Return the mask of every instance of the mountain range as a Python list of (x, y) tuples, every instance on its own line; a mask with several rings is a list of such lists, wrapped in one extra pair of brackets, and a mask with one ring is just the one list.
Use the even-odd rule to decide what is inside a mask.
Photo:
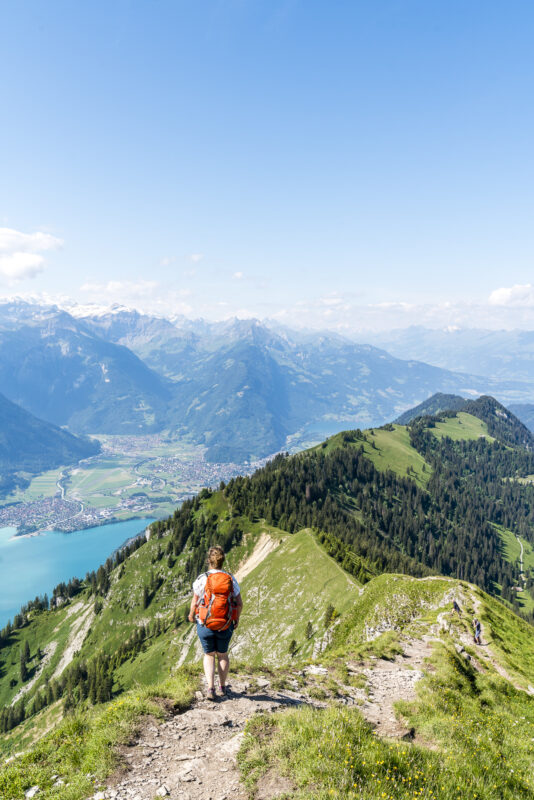
[(347, 427), (379, 425), (436, 392), (475, 396), (488, 392), (506, 403), (529, 403), (534, 383), (455, 372), (415, 360), (403, 360), (369, 344), (357, 344), (340, 335), (296, 332), (251, 320), (231, 320), (219, 323), (159, 318), (119, 307), (97, 313), (77, 312), (17, 302), (0, 305), (0, 392), (33, 414), (77, 433), (134, 434), (167, 430), (205, 446), (208, 460), (241, 462), (273, 453), (299, 442), (310, 441)]
[(534, 373), (534, 331), (511, 330), (462, 329), (453, 327), (444, 329), (432, 329), (421, 326), (413, 326), (406, 328), (368, 335), (369, 340), (378, 347), (382, 347), (398, 358), (420, 360), (447, 369), (487, 376), (501, 380), (523, 381), (532, 384)]

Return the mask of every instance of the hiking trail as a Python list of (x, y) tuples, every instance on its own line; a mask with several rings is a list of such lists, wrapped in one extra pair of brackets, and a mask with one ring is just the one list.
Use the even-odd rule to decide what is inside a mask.
[[(231, 676), (231, 694), (214, 702), (206, 700), (203, 692), (197, 692), (195, 704), (188, 710), (173, 716), (169, 703), (161, 702), (170, 715), (161, 723), (149, 716), (141, 720), (136, 738), (128, 745), (120, 748), (121, 765), (112, 778), (94, 794), (95, 800), (152, 800), (157, 796), (178, 800), (247, 800), (249, 794), (241, 784), (236, 758), (243, 739), (246, 722), (257, 713), (280, 713), (287, 709), (304, 705), (321, 708), (333, 701), (358, 708), (370, 723), (382, 736), (410, 738), (411, 734), (395, 715), (394, 702), (415, 699), (415, 685), (422, 676), (425, 659), (430, 655), (431, 643), (407, 639), (403, 644), (404, 654), (391, 661), (377, 659), (371, 664), (348, 662), (349, 685), (354, 677), (359, 677), (358, 686), (346, 685), (333, 668), (315, 664), (288, 672), (284, 688), (274, 688), (268, 679), (254, 675)], [(285, 778), (270, 772), (261, 779), (255, 796), (257, 800), (271, 800), (294, 789)], [(332, 680), (337, 687), (332, 696), (317, 700), (317, 690), (330, 684), (329, 691), (333, 691)]]

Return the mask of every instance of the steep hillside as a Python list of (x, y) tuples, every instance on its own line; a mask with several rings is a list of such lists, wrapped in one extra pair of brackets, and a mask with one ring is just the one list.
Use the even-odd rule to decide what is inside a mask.
[(0, 494), (4, 494), (12, 490), (15, 485), (25, 483), (30, 476), (58, 466), (70, 464), (98, 453), (100, 449), (99, 443), (77, 437), (58, 427), (39, 419), (10, 401), (0, 394)]
[(42, 308), (23, 303), (0, 306), (0, 390), (11, 400), (37, 416), (57, 425), (67, 425), (72, 431), (82, 433), (139, 433), (160, 429), (166, 420), (167, 403), (170, 397), (168, 384), (127, 348), (109, 342), (93, 334), (82, 322), (55, 308)]
[[(293, 535), (273, 534), (264, 536), (251, 556), (250, 563), (255, 564), (255, 553), (260, 552), (263, 557), (249, 574), (245, 561), (245, 576), (241, 582), (242, 595), (247, 611), (232, 651), (239, 660), (257, 666), (267, 663), (272, 666), (283, 664), (289, 660), (289, 645), (294, 640), (296, 644), (295, 653), (302, 658), (310, 658), (326, 647), (329, 637), (325, 619), (329, 609), (337, 615), (345, 613), (354, 603), (360, 584), (329, 557), (311, 531), (303, 530)], [(199, 649), (195, 641), (186, 660), (198, 658)], [(265, 537), (273, 542), (271, 547)], [(236, 575), (240, 579), (240, 569)]]
[(534, 432), (534, 404), (527, 404), (510, 404), (508, 408), (533, 434)]

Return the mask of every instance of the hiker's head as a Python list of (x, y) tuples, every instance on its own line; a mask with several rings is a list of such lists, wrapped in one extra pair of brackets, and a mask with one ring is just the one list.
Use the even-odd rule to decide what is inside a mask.
[(224, 563), (225, 555), (223, 548), (220, 546), (214, 546), (209, 549), (207, 559), (208, 563), (208, 567), (212, 569), (220, 569)]

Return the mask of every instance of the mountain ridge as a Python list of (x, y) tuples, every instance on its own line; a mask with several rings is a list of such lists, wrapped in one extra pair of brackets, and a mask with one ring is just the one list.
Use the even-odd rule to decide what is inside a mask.
[(0, 492), (7, 493), (17, 486), (24, 486), (28, 481), (28, 477), (53, 468), (75, 462), (94, 455), (100, 451), (100, 445), (96, 442), (80, 438), (52, 424), (39, 419), (0, 394)]

